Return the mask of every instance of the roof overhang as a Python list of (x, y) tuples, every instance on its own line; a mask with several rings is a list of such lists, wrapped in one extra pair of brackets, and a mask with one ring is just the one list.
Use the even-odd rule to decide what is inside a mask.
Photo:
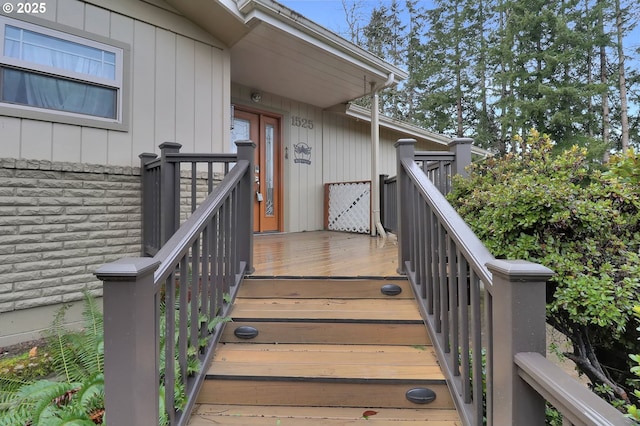
[(171, 5), (230, 47), (231, 59), (231, 78), (233, 82), (255, 90), (274, 94), (322, 108), (326, 108), (353, 100), (370, 93), (372, 89), (394, 84), (409, 77), (406, 72), (384, 61), (288, 8), (272, 0), (215, 0), (167, 0)]
[[(384, 115), (379, 115), (379, 127), (397, 132), (408, 138), (413, 138), (419, 141), (424, 141), (441, 146), (443, 150), (449, 149), (449, 145), (455, 138), (440, 134), (431, 132), (407, 122), (395, 119)], [(366, 122), (371, 122), (371, 112), (370, 110), (351, 103), (345, 103), (347, 104), (337, 105), (330, 109), (331, 112), (339, 113)], [(479, 147), (472, 145), (472, 153), (479, 156), (486, 157), (494, 155), (490, 152)]]

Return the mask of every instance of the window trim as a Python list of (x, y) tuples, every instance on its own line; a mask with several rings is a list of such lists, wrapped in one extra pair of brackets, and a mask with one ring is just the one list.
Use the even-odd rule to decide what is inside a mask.
[[(114, 130), (129, 131), (129, 110), (130, 100), (129, 80), (130, 48), (126, 44), (52, 22), (30, 16), (26, 16), (20, 20), (0, 14), (0, 67), (30, 72), (116, 89), (117, 115), (115, 119), (26, 105), (14, 104), (0, 101), (0, 115), (10, 116)], [(8, 25), (111, 52), (116, 55), (115, 74), (114, 80), (89, 75), (4, 56), (4, 41), (6, 24)]]

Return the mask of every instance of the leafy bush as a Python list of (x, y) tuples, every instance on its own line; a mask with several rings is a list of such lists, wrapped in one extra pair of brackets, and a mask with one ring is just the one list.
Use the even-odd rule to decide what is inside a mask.
[(609, 390), (618, 398), (629, 402), (628, 383), (632, 378), (630, 361), (625, 354), (638, 352), (637, 330), (629, 326), (633, 306), (640, 303), (640, 195), (638, 183), (638, 156), (632, 153), (613, 158), (606, 172), (602, 172), (588, 160), (586, 150), (575, 147), (553, 156), (553, 144), (549, 138), (532, 131), (525, 140), (520, 139), (522, 150), (472, 165), (468, 179), (457, 177), (449, 200), (494, 255), (500, 258), (525, 259), (546, 265), (557, 273), (547, 287), (547, 321), (571, 340), (574, 349), (566, 354), (591, 381), (595, 388)]

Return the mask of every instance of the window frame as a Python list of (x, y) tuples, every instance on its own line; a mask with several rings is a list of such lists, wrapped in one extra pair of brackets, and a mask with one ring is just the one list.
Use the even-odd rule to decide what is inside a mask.
[[(28, 20), (19, 20), (0, 14), (0, 68), (13, 69), (24, 71), (116, 90), (116, 118), (108, 118), (86, 114), (19, 104), (4, 102), (0, 99), (0, 115), (10, 116), (115, 130), (128, 131), (128, 119), (129, 103), (128, 98), (130, 49), (128, 45), (99, 36), (51, 22), (32, 17)], [(7, 25), (68, 41), (110, 52), (115, 54), (115, 80), (72, 71), (5, 56), (5, 30)]]

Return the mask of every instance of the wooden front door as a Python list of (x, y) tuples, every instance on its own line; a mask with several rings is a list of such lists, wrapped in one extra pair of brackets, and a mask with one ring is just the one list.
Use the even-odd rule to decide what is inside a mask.
[(282, 230), (282, 181), (280, 117), (242, 110), (236, 107), (234, 113), (234, 124), (232, 134), (232, 142), (250, 139), (256, 143), (255, 160), (255, 173), (256, 179), (254, 201), (254, 232), (276, 232)]

